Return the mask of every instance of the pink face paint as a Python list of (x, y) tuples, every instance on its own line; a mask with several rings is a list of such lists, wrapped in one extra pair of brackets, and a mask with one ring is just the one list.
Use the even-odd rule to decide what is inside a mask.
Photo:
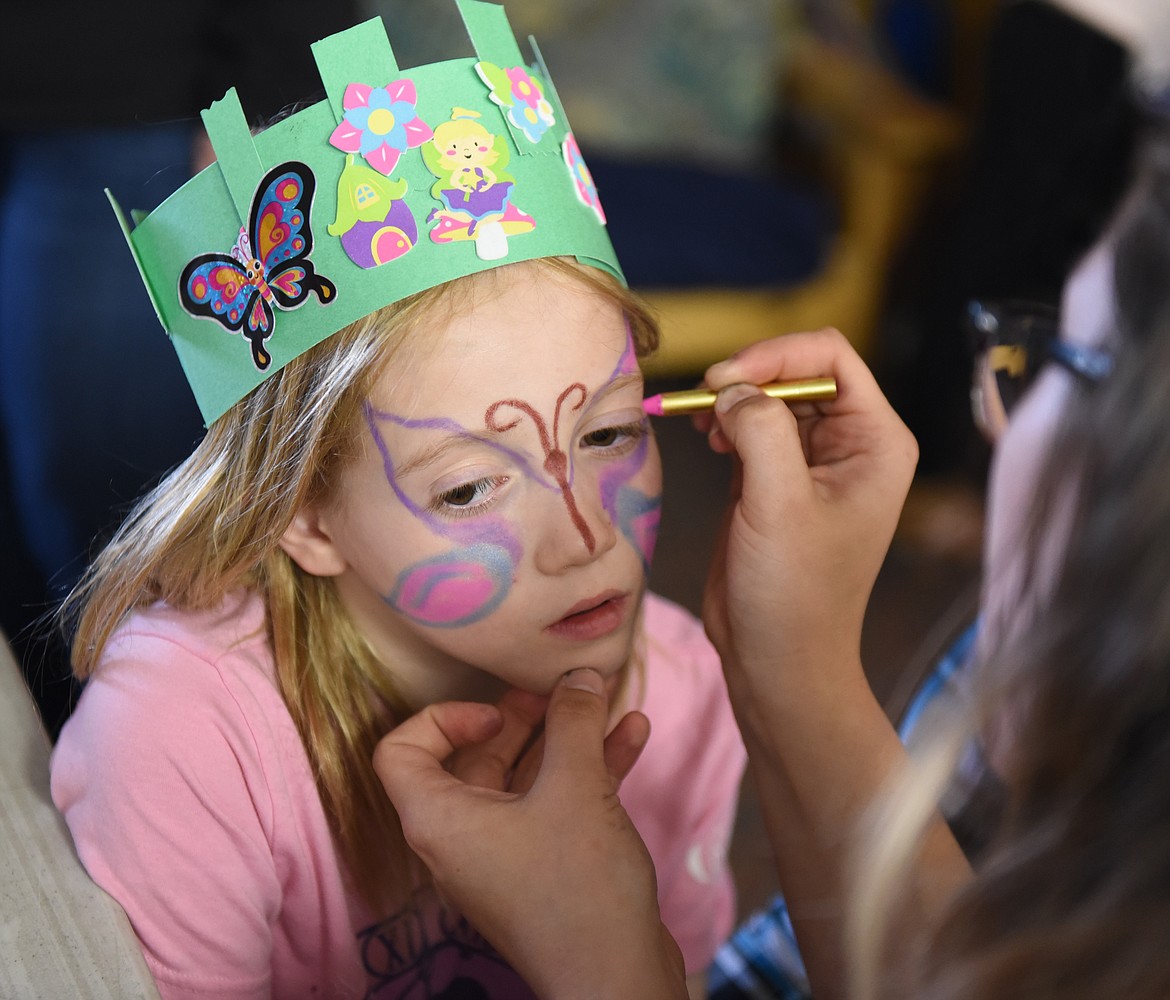
[(507, 550), (490, 543), (455, 549), (409, 567), (400, 574), (393, 590), (385, 599), (392, 608), (418, 623), (434, 627), (460, 627), (482, 620), (498, 606), (510, 590), (513, 570), (512, 559)]
[(517, 426), (523, 417), (518, 417), (509, 423), (501, 425), (496, 420), (496, 414), (502, 407), (511, 407), (532, 420), (537, 429), (541, 446), (545, 454), (544, 469), (555, 480), (564, 500), (570, 519), (581, 535), (591, 554), (596, 548), (595, 537), (578, 508), (571, 486), (568, 459), (565, 453), (559, 446), (559, 423), (562, 407), (571, 394), (578, 393), (579, 399), (571, 408), (572, 413), (580, 410), (589, 394), (582, 383), (573, 383), (562, 392), (556, 402), (551, 437), (544, 418), (526, 401), (513, 399), (497, 401), (490, 406), (485, 414), (485, 423), (489, 430), (502, 433)]

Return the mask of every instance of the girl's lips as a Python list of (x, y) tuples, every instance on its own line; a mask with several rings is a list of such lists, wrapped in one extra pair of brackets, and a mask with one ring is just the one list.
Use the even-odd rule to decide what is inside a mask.
[(624, 620), (628, 602), (627, 595), (615, 591), (580, 602), (568, 611), (564, 617), (547, 627), (546, 631), (558, 637), (578, 641), (587, 641), (607, 636), (620, 627)]

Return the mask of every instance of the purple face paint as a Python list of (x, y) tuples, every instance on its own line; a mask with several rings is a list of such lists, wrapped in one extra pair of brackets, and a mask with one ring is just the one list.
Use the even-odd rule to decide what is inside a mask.
[[(522, 546), (509, 525), (499, 517), (487, 516), (459, 522), (447, 521), (414, 503), (400, 487), (393, 462), (377, 425), (377, 420), (384, 419), (411, 429), (435, 429), (467, 434), (462, 428), (448, 420), (409, 421), (376, 411), (367, 403), (365, 410), (366, 420), (380, 453), (387, 482), (405, 508), (434, 533), (459, 543), (456, 549), (409, 566), (400, 573), (390, 594), (383, 597), (391, 607), (416, 623), (436, 627), (459, 627), (479, 621), (491, 613), (510, 593), (514, 573), (522, 555)], [(510, 458), (527, 467), (521, 455), (509, 453)]]
[[(660, 521), (661, 493), (651, 496), (627, 484), (644, 468), (649, 451), (650, 434), (648, 429), (635, 450), (622, 460), (613, 463), (601, 476), (600, 483), (602, 506), (612, 521), (634, 548), (641, 560), (645, 575), (649, 574)], [(624, 352), (609, 381), (638, 370), (638, 362), (628, 319), (626, 323), (627, 337)]]
[(628, 318), (625, 318), (626, 340), (622, 355), (617, 366), (608, 381), (611, 382), (619, 376), (630, 374), (639, 371), (639, 366), (632, 334)]
[(644, 468), (649, 451), (650, 437), (648, 432), (640, 441), (636, 449), (623, 459), (612, 464), (602, 475), (600, 485), (602, 505), (613, 522), (639, 554), (644, 572), (648, 575), (658, 532), (661, 504), (661, 494), (649, 495), (627, 484)]

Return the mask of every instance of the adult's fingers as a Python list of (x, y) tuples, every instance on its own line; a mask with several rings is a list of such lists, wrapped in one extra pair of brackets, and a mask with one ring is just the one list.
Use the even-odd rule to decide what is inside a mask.
[(764, 395), (752, 385), (735, 384), (721, 392), (716, 405), (720, 428), (737, 455), (738, 495), (743, 505), (743, 514), (755, 528), (766, 531), (771, 521), (786, 515), (792, 503), (805, 498), (810, 487), (809, 467), (795, 417), (787, 405)]
[(378, 743), (373, 756), (373, 764), (386, 792), (405, 823), (408, 815), (419, 804), (438, 801), (442, 793), (461, 782), (445, 770), (443, 764), (459, 748), (489, 739), (498, 733), (502, 722), (501, 712), (495, 706), (473, 703), (448, 702), (431, 705), (394, 728)]
[(531, 745), (541, 729), (548, 701), (547, 697), (512, 688), (497, 703), (502, 722), (499, 732), (488, 739), (456, 751), (447, 764), (449, 770), (466, 783), (494, 789), (510, 788), (515, 791), (524, 791), (516, 786), (513, 773), (525, 752)]
[(604, 744), (608, 719), (608, 702), (602, 677), (593, 669), (581, 668), (568, 672), (553, 690), (546, 715), (543, 758), (537, 785), (549, 774), (577, 773), (581, 776), (607, 777)]
[(650, 736), (650, 722), (642, 712), (632, 711), (623, 716), (605, 739), (603, 753), (606, 769), (615, 782), (620, 785), (639, 758)]

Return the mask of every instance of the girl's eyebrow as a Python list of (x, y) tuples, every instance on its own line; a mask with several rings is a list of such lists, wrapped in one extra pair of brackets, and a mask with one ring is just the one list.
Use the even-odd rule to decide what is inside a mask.
[(617, 376), (599, 388), (590, 400), (587, 408), (591, 408), (610, 395), (634, 385), (641, 385), (644, 380), (639, 370)]
[(423, 448), (396, 469), (398, 477), (404, 477), (413, 472), (438, 462), (446, 453), (459, 446), (471, 444), (486, 444), (490, 446), (492, 442), (488, 441), (485, 436), (469, 432), (462, 434), (452, 434)]
[[(421, 469), (436, 463), (452, 450), (460, 446), (483, 444), (498, 450), (498, 444), (488, 435), (467, 431), (451, 433), (421, 449), (409, 459), (395, 468), (396, 475), (401, 478)], [(638, 370), (617, 376), (599, 388), (587, 405), (586, 410), (591, 409), (613, 393), (642, 383), (642, 375)]]

